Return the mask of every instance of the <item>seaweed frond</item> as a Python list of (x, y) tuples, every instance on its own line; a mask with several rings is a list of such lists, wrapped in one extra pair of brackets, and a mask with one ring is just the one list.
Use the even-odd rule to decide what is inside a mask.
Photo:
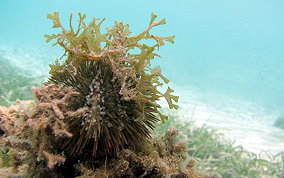
[[(167, 99), (170, 108), (178, 109), (178, 106), (173, 104), (172, 101), (177, 102), (179, 97), (169, 94), (174, 91), (169, 88), (164, 94), (158, 91), (157, 86), (163, 86), (159, 79), (168, 84), (169, 80), (161, 74), (161, 71), (158, 67), (150, 68), (151, 60), (155, 57), (160, 57), (155, 51), (167, 42), (174, 43), (175, 36), (161, 37), (150, 34), (150, 31), (153, 27), (165, 24), (165, 19), (155, 22), (157, 15), (152, 14), (149, 26), (141, 33), (130, 37), (131, 32), (129, 29), (129, 25), (121, 22), (116, 22), (112, 28), (108, 28), (106, 33), (101, 33), (101, 25), (105, 19), (101, 19), (94, 18), (87, 26), (84, 21), (86, 16), (79, 13), (79, 20), (78, 29), (74, 30), (71, 24), (69, 30), (67, 30), (60, 24), (58, 12), (48, 14), (47, 18), (52, 20), (54, 24), (53, 28), (61, 28), (61, 33), (50, 35), (44, 35), (47, 37), (47, 41), (56, 40), (56, 42), (52, 45), (59, 45), (65, 49), (66, 60), (62, 65), (57, 61), (51, 68), (50, 73), (53, 79), (57, 78), (58, 73), (63, 72), (63, 71), (59, 69), (67, 68), (76, 74), (76, 69), (72, 68), (84, 61), (105, 60), (112, 68), (114, 75), (114, 77), (121, 81), (122, 87), (120, 91), (124, 99), (133, 99), (141, 105), (145, 105), (145, 101), (154, 102), (163, 97)], [(153, 40), (157, 42), (152, 45), (147, 45), (144, 41), (146, 40)], [(129, 81), (134, 81), (138, 84), (134, 85), (129, 85)], [(70, 16), (70, 24), (72, 21), (72, 16)], [(159, 107), (156, 103), (154, 107)], [(163, 120), (168, 117), (162, 117)]]

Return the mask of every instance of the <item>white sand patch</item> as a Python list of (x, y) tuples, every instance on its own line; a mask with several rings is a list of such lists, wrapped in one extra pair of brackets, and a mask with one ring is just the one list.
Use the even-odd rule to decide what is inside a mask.
[(0, 60), (8, 60), (14, 64), (12, 65), (14, 65), (19, 68), (26, 71), (30, 74), (28, 75), (37, 76), (48, 76), (49, 66), (56, 59), (54, 51), (49, 52), (43, 47), (38, 46), (36, 47), (29, 46), (22, 44), (12, 44), (8, 45), (4, 44), (0, 44)]
[[(197, 94), (188, 89), (185, 90), (174, 86), (176, 90), (176, 95), (180, 95), (180, 100), (179, 104), (180, 108), (179, 112), (183, 113), (187, 116), (186, 118), (193, 120), (198, 126), (202, 126), (204, 124), (215, 129), (218, 129), (218, 132), (223, 134), (230, 139), (235, 142), (235, 145), (241, 145), (248, 151), (258, 154), (267, 151), (273, 154), (276, 154), (284, 150), (284, 131), (273, 126), (274, 121), (278, 117), (278, 113), (268, 112), (266, 109), (256, 105), (254, 103), (250, 103), (234, 99), (229, 99), (222, 96), (213, 96), (213, 95), (202, 97), (198, 98)], [(161, 102), (164, 107), (166, 103)], [(210, 101), (211, 98), (213, 102)]]

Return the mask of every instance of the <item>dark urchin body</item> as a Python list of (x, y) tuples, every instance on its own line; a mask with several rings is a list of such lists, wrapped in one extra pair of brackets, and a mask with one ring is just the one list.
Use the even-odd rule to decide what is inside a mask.
[[(130, 146), (131, 147), (138, 147), (146, 137), (150, 137), (150, 133), (149, 128), (153, 129), (155, 127), (151, 124), (159, 120), (151, 113), (154, 112), (151, 106), (149, 105), (143, 107), (138, 105), (134, 100), (123, 100), (120, 92), (122, 84), (119, 79), (115, 77), (111, 67), (105, 60), (99, 60), (97, 61), (85, 61), (78, 64), (71, 69), (69, 68), (62, 69), (53, 73), (50, 80), (55, 83), (73, 87), (77, 91), (81, 93), (81, 103), (77, 104), (89, 107), (89, 109), (85, 117), (81, 117), (66, 121), (68, 123), (70, 132), (73, 134), (73, 137), (64, 141), (64, 147), (72, 155), (80, 155), (83, 153), (90, 153), (90, 148), (93, 156), (98, 153), (108, 155), (116, 153), (123, 148)], [(135, 88), (135, 82), (129, 81)]]

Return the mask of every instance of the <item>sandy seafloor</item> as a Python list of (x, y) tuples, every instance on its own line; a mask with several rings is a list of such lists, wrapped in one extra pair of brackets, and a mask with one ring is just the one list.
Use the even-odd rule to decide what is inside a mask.
[[(241, 145), (247, 150), (258, 154), (267, 151), (276, 154), (284, 150), (284, 131), (273, 126), (274, 122), (279, 115), (278, 113), (268, 111), (264, 108), (253, 103), (231, 98), (227, 96), (223, 96), (215, 93), (204, 93), (200, 92), (193, 86), (180, 86), (170, 82), (169, 86), (175, 90), (174, 95), (180, 96), (179, 104), (180, 108), (178, 112), (182, 120), (194, 120), (197, 126), (201, 126), (204, 124), (215, 129), (218, 129), (218, 132), (223, 134), (232, 141), (235, 141), (235, 145)], [(16, 66), (27, 70), (31, 75), (48, 77), (48, 65), (59, 55), (52, 51), (50, 52), (40, 47), (35, 49), (21, 45), (11, 45), (9, 46), (0, 44), (0, 54), (1, 60), (3, 59), (11, 61)], [(160, 103), (166, 107), (166, 103), (163, 99)]]
[(217, 132), (222, 134), (227, 138), (233, 142), (235, 146), (241, 145), (246, 150), (258, 154), (264, 154), (264, 152), (272, 153), (274, 155), (284, 151), (284, 130), (277, 128), (273, 125), (275, 120), (279, 117), (279, 113), (269, 111), (264, 107), (256, 105), (256, 103), (235, 99), (213, 93), (207, 94), (196, 92), (193, 87), (183, 87), (172, 85), (176, 92), (176, 94), (180, 96), (179, 107), (179, 114), (182, 120), (193, 120), (197, 126), (201, 126), (205, 125), (214, 129), (217, 129)]

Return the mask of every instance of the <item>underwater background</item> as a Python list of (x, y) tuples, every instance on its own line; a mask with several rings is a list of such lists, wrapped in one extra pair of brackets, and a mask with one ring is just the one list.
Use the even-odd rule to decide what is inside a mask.
[(152, 30), (161, 36), (176, 35), (175, 44), (167, 44), (158, 51), (162, 58), (154, 62), (153, 65), (160, 65), (164, 75), (170, 79), (170, 85), (180, 97), (180, 111), (188, 119), (194, 119), (200, 126), (204, 123), (218, 129), (227, 136), (250, 151), (258, 153), (262, 151), (269, 151), (276, 153), (284, 150), (284, 131), (273, 126), (274, 121), (280, 117), (284, 117), (284, 21), (284, 1), (278, 0), (252, 0), (248, 1), (242, 0), (177, 0), (135, 1), (119, 0), (99, 1), (91, 0), (87, 1), (61, 0), (40, 1), (32, 0), (23, 1), (19, 0), (0, 0), (0, 16), (1, 20), (0, 37), (0, 61), (10, 61), (15, 67), (25, 70), (31, 76), (48, 78), (48, 65), (61, 56), (63, 52), (59, 47), (53, 47), (45, 42), (44, 34), (52, 34), (54, 29), (50, 29), (51, 22), (45, 18), (47, 13), (59, 11), (62, 24), (67, 25), (70, 13), (74, 11), (74, 17), (79, 12), (86, 13), (87, 17), (106, 18), (105, 27), (112, 26), (115, 20), (130, 24), (130, 29), (135, 35), (147, 27), (152, 12), (156, 13), (160, 18), (167, 18), (167, 24), (163, 27)]

